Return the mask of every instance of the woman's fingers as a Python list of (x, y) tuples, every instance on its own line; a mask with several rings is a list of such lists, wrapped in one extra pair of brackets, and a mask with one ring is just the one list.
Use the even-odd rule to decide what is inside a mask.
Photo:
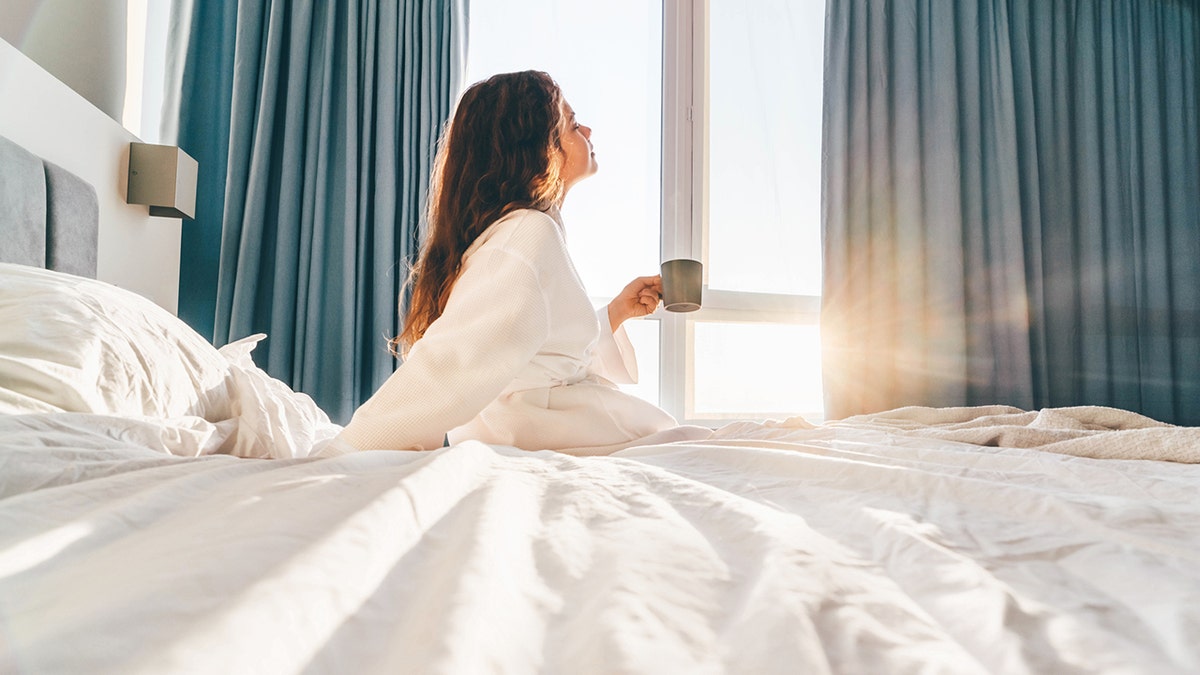
[(661, 275), (638, 277), (627, 285), (626, 290), (635, 293), (644, 289), (653, 289), (657, 292), (661, 292)]

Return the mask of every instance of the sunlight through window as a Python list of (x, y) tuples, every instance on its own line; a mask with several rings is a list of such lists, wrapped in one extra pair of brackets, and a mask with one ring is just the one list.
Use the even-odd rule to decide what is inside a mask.
[(800, 414), (812, 421), (823, 410), (819, 334), (817, 326), (784, 324), (703, 322), (697, 321), (694, 325), (693, 341), (695, 353), (695, 396), (689, 416), (698, 419), (784, 417)]

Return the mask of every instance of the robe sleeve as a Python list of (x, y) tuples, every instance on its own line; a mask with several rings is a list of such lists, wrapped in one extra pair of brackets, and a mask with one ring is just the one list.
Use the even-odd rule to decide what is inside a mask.
[(591, 367), (594, 372), (617, 384), (636, 384), (638, 380), (638, 369), (634, 348), (623, 326), (613, 332), (608, 316), (607, 306), (603, 306), (597, 310), (597, 319), (600, 325), (600, 337)]
[(547, 338), (549, 310), (537, 267), (526, 258), (505, 249), (480, 251), (457, 279), (444, 312), (409, 351), (408, 358), (358, 410), (336, 440), (336, 445), (364, 449), (430, 450), (442, 447), (445, 432), (469, 421), (500, 394), (526, 364), (530, 362)]

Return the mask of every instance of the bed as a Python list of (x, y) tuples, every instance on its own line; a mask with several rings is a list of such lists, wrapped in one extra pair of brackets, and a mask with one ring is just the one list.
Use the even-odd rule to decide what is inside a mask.
[[(0, 263), (0, 672), (176, 673), (397, 672), (430, 673), (1184, 673), (1200, 671), (1200, 430), (1165, 425), (1126, 411), (1087, 407), (1029, 412), (998, 406), (942, 409), (908, 408), (817, 425), (798, 419), (727, 425), (709, 439), (632, 448), (604, 458), (467, 443), (425, 453), (370, 451), (323, 458), (320, 450), (339, 429), (311, 402), (253, 365), (255, 335), (217, 350), (170, 313), (134, 294), (89, 278), (86, 250), (94, 247), (95, 215), (76, 180), (70, 204), (36, 204), (38, 189), (11, 190), (17, 173), (48, 176), (44, 165), (12, 143), (0, 142), (0, 238), (36, 252), (40, 240), (57, 254)], [(54, 218), (13, 218), (40, 209)]]

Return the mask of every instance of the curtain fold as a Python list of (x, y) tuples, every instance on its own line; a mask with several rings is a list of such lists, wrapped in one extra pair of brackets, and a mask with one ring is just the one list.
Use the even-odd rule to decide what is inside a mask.
[(332, 4), (315, 0), (242, 0), (237, 3), (177, 3), (190, 9), (189, 48), (181, 85), (179, 144), (201, 162), (203, 180), (198, 195), (198, 216), (185, 235), (184, 260), (193, 248), (205, 254), (181, 271), (180, 314), (220, 344), (260, 331), (269, 336), (255, 351), (255, 360), (274, 376), (307, 393), (336, 421), (344, 422), (396, 367), (385, 340), (399, 331), (397, 305), (407, 267), (416, 254), (428, 177), (438, 135), (458, 93), (465, 52), (465, 0), (343, 0)]
[(950, 406), (1001, 403), (1027, 408), (1092, 404), (1128, 408), (1171, 423), (1200, 424), (1200, 104), (1197, 92), (1200, 10), (1193, 0), (968, 0), (950, 3), (937, 0), (830, 0), (827, 4), (823, 190), (825, 272), (822, 315), (827, 416), (833, 418), (908, 405)]

